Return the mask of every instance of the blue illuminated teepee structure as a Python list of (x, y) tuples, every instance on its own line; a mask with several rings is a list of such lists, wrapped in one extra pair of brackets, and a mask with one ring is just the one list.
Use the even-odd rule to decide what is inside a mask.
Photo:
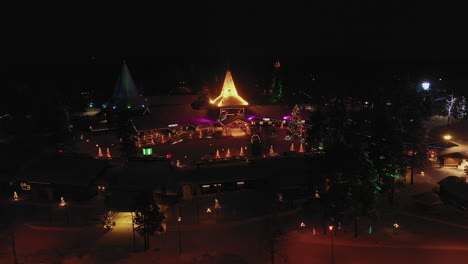
[(121, 74), (118, 80), (112, 96), (108, 101), (103, 107), (109, 110), (114, 110), (118, 111), (127, 110), (137, 110), (144, 109), (148, 107), (145, 100), (136, 87), (135, 83), (124, 60), (123, 64)]

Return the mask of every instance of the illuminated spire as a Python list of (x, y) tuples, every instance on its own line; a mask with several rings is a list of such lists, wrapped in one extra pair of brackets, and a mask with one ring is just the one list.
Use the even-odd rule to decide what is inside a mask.
[(137, 88), (128, 68), (124, 60), (122, 67), (121, 73), (115, 88), (112, 96), (106, 104), (105, 106), (111, 109), (115, 109), (119, 110), (128, 109), (143, 108), (147, 107), (144, 99), (141, 95)]
[(216, 99), (212, 100), (210, 100), (211, 103), (216, 105), (220, 107), (225, 106), (235, 106), (248, 105), (248, 104), (243, 98), (238, 95), (232, 76), (230, 71), (227, 71), (221, 93)]

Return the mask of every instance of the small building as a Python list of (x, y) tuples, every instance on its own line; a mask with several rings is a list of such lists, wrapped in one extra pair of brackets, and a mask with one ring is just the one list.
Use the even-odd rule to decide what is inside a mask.
[(17, 175), (17, 182), (24, 193), (30, 193), (33, 200), (52, 201), (59, 201), (61, 197), (72, 200), (87, 200), (97, 194), (97, 189), (96, 180), (101, 177), (109, 166), (108, 161), (95, 159), (89, 156), (83, 155), (74, 155), (63, 153), (57, 153), (55, 154), (44, 155), (34, 158), (22, 166)]
[(449, 167), (449, 166), (458, 168), (458, 166), (462, 165), (463, 161), (468, 158), (468, 152), (456, 150), (448, 149), (442, 151), (438, 153), (437, 157), (440, 163), (440, 167)]
[(449, 176), (438, 182), (439, 186), (439, 191), (441, 199), (462, 208), (468, 208), (468, 183), (464, 182), (461, 177), (453, 176)]

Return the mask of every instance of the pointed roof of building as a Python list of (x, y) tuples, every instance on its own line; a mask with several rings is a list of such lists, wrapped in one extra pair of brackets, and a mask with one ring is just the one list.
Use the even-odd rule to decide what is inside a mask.
[(124, 60), (121, 72), (112, 96), (104, 107), (108, 107), (112, 109), (126, 109), (145, 108), (146, 104), (145, 100), (138, 90), (127, 66)]
[(280, 66), (280, 62), (279, 59), (277, 59), (275, 64), (275, 68), (280, 68), (281, 64)]
[(221, 93), (216, 99), (212, 100), (210, 100), (211, 103), (216, 105), (220, 107), (233, 106), (237, 106), (248, 105), (248, 104), (242, 97), (238, 95), (232, 76), (230, 71), (228, 70), (226, 74), (223, 86)]

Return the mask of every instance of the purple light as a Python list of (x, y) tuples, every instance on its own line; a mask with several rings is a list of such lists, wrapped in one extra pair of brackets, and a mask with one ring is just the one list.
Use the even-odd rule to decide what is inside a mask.
[(250, 121), (254, 119), (255, 117), (256, 116), (251, 116), (246, 119), (249, 121)]
[(287, 115), (289, 116), (283, 116), (283, 120), (287, 120), (291, 119), (291, 115)]
[(205, 118), (204, 118), (193, 117), (188, 119), (191, 121), (193, 121), (199, 123), (215, 123), (218, 121), (212, 120)]

